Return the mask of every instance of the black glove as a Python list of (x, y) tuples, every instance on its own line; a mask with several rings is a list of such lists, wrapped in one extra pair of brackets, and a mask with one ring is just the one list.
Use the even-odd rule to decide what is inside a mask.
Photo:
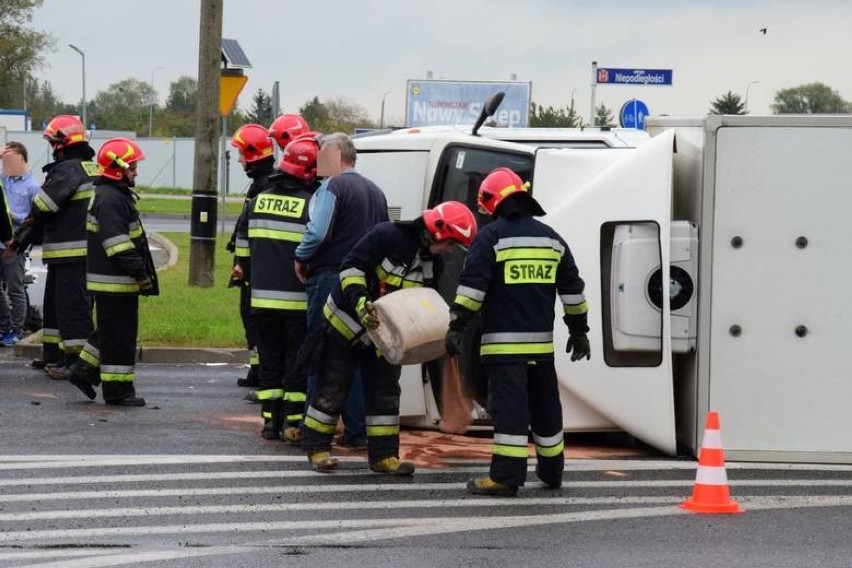
[(577, 335), (569, 336), (566, 346), (566, 353), (571, 353), (571, 361), (573, 362), (585, 358), (590, 361), (590, 345), (587, 335), (583, 334), (579, 334)]
[(235, 239), (232, 235), (232, 238), (226, 243), (226, 247), (225, 247), (228, 252), (233, 253), (235, 252), (236, 245), (235, 244)]
[(464, 335), (464, 331), (462, 330), (450, 328), (448, 331), (445, 338), (445, 349), (448, 355), (460, 355), (462, 352), (462, 347)]
[(149, 276), (143, 279), (136, 282), (139, 288), (139, 291), (143, 294), (153, 291), (154, 287), (152, 279)]
[(378, 328), (380, 324), (377, 311), (371, 302), (367, 300), (365, 296), (362, 296), (356, 304), (356, 314), (359, 319), (360, 324), (367, 329), (374, 329)]

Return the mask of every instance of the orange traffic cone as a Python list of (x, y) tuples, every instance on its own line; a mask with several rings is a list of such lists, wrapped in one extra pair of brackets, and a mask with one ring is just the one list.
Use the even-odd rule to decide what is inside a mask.
[(729, 514), (746, 512), (737, 503), (731, 499), (727, 479), (721, 437), (719, 417), (717, 411), (710, 411), (707, 417), (703, 440), (700, 450), (698, 467), (692, 496), (684, 501), (680, 507), (691, 512), (709, 514)]

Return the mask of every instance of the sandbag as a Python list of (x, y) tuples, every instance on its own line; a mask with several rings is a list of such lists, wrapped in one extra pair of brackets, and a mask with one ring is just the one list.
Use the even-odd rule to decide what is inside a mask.
[(440, 295), (432, 288), (410, 288), (393, 292), (376, 300), (373, 304), (377, 311), (380, 324), (375, 330), (368, 330), (369, 336), (387, 360), (392, 363), (401, 365), (422, 363), (439, 358), (445, 353), (444, 342), (449, 323), (449, 307)]
[(473, 400), (464, 387), (464, 382), (460, 373), (458, 358), (454, 356), (449, 356), (444, 359), (442, 376), (441, 401), (441, 418), (440, 429), (444, 432), (456, 434), (464, 434), (472, 422), (473, 414)]

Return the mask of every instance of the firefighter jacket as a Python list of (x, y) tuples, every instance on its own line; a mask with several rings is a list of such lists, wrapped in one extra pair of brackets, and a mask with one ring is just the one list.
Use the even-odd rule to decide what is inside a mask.
[(352, 249), (342, 262), (339, 283), (331, 293), (324, 307), (324, 315), (329, 324), (349, 342), (360, 341), (367, 345), (371, 343), (356, 314), (355, 306), (360, 298), (365, 297), (369, 300), (374, 300), (385, 294), (404, 288), (419, 287), (432, 284), (434, 280), (434, 258), (422, 244), (421, 234), (424, 228), (421, 220), (413, 222), (384, 222), (377, 225)]
[(237, 239), (246, 238), (249, 244), (252, 270), (251, 283), (251, 313), (273, 310), (305, 314), (307, 307), (307, 296), (304, 285), (297, 278), (294, 268), (294, 253), (304, 234), (308, 219), (308, 203), (311, 196), (310, 187), (285, 174), (272, 175), (273, 187), (254, 197), (248, 204), (247, 234), (238, 234)]
[[(231, 240), (234, 244), (235, 263), (247, 261), (250, 257), (249, 244), (247, 237), (247, 228), (249, 213), (249, 203), (259, 194), (273, 187), (273, 183), (269, 179), (274, 172), (273, 166), (274, 158), (255, 163), (251, 171), (245, 173), (253, 180), (246, 193), (243, 207), (234, 227)], [(243, 263), (243, 268), (247, 267)]]
[(140, 295), (138, 283), (150, 278), (155, 287), (143, 295), (159, 295), (156, 272), (146, 236), (130, 189), (110, 180), (99, 178), (94, 195), (89, 207), (86, 224), (88, 239), (87, 270), (87, 290), (100, 294)]
[(584, 285), (566, 242), (553, 229), (523, 212), (497, 219), (480, 230), (470, 248), (466, 265), (462, 272), (451, 312), (451, 321), (467, 321), (473, 312), (482, 312), (482, 333), (480, 354), (484, 363), (538, 360), (552, 360), (554, 351), (553, 341), (554, 304), (557, 292), (562, 303), (566, 323), (572, 335), (586, 334), (588, 305), (583, 294)]
[(0, 242), (6, 243), (13, 238), (13, 222), (11, 216), (4, 189), (0, 187)]
[[(94, 153), (88, 144), (76, 144), (65, 149), (63, 158), (45, 166), (43, 170), (46, 174), (45, 181), (33, 200), (32, 215), (34, 219), (33, 226), (25, 227), (23, 234), (34, 235), (34, 229), (40, 225), (43, 229), (43, 262), (51, 263), (84, 262), (86, 258), (86, 212), (89, 201), (93, 194), (93, 182), (98, 174), (97, 165), (90, 160)], [(18, 248), (22, 251), (31, 241), (26, 243), (26, 238), (18, 238)]]

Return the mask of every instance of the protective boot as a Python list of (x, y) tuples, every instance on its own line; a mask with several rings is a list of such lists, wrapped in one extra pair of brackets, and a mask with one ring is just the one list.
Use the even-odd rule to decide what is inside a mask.
[(338, 468), (339, 464), (337, 460), (333, 458), (328, 450), (320, 450), (308, 454), (309, 463), (313, 470), (322, 473), (328, 473), (332, 472)]
[(109, 399), (105, 400), (105, 404), (113, 406), (126, 407), (144, 407), (146, 403), (145, 399), (141, 397), (131, 396), (126, 398), (114, 399)]
[(237, 385), (241, 387), (250, 387), (255, 388), (259, 386), (259, 371), (257, 365), (251, 365), (249, 369), (245, 378), (238, 379)]
[(282, 438), (289, 444), (295, 446), (300, 446), (302, 441), (302, 434), (301, 430), (299, 426), (288, 426), (283, 430), (282, 434)]
[(551, 478), (543, 477), (538, 464), (535, 471), (537, 476), (548, 489), (560, 489), (562, 485), (562, 481), (561, 474), (559, 478)]
[(397, 476), (409, 476), (413, 475), (415, 468), (411, 462), (401, 461), (396, 457), (390, 456), (370, 463), (370, 469), (374, 472)]
[(284, 423), (283, 406), (283, 401), (279, 399), (277, 400), (267, 400), (262, 402), (262, 416), (264, 420), (264, 426), (262, 430), (261, 435), (264, 439), (273, 440), (281, 439), (281, 434)]
[(509, 486), (493, 480), (488, 476), (471, 479), (467, 485), (468, 491), (472, 494), (489, 496), (508, 497), (513, 497), (517, 495), (518, 491), (518, 487)]

